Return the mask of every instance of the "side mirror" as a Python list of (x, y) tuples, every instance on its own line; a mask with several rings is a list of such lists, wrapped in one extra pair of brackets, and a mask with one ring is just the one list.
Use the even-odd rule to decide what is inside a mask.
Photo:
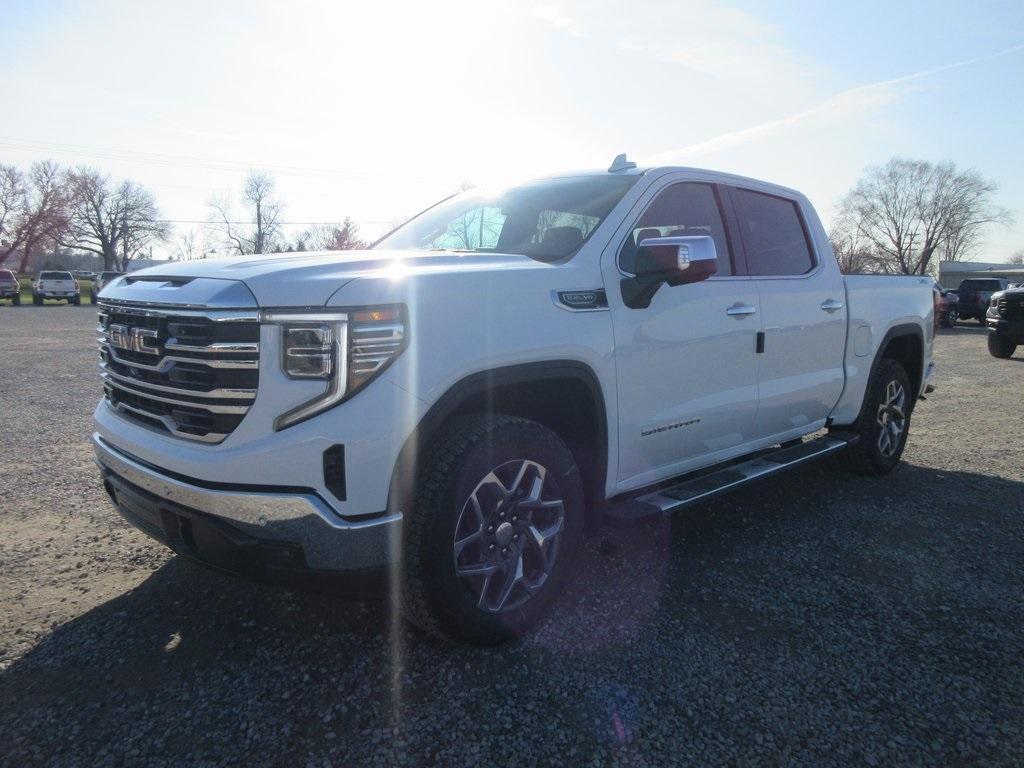
[(702, 281), (717, 272), (717, 254), (714, 240), (708, 235), (645, 238), (639, 242), (635, 265), (635, 277), (622, 279), (621, 286), (624, 303), (631, 308), (646, 308), (662, 283), (674, 286)]

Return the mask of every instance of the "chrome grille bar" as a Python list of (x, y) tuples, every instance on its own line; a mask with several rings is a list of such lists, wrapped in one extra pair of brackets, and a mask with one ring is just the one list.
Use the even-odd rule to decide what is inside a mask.
[[(97, 339), (100, 355), (99, 369), (108, 405), (124, 417), (184, 439), (214, 444), (225, 440), (247, 414), (258, 392), (259, 348), (259, 316), (252, 310), (215, 309), (163, 306), (101, 301), (98, 313)], [(131, 343), (142, 335), (142, 344)]]

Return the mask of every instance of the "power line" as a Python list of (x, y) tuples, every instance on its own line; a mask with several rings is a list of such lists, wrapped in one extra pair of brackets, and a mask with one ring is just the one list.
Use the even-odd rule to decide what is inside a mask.
[[(255, 222), (249, 221), (228, 221), (218, 220), (214, 221), (206, 220), (164, 219), (156, 219), (155, 221), (161, 223), (184, 224), (207, 224), (215, 226), (227, 223), (233, 225), (251, 225)], [(277, 222), (281, 226), (288, 226), (339, 225), (344, 222), (336, 221), (289, 221)], [(395, 223), (395, 219), (376, 220), (356, 219), (349, 217), (355, 224), (386, 224)]]
[(400, 178), (404, 181), (435, 186), (456, 186), (460, 183), (449, 179), (444, 180), (383, 173), (262, 163), (255, 163), (152, 152), (93, 147), (86, 145), (46, 142), (7, 137), (0, 137), (0, 147), (17, 150), (52, 153), (144, 164), (162, 167), (180, 167), (184, 165), (218, 171), (246, 171), (256, 168), (270, 170), (285, 175), (314, 178), (346, 177), (356, 179), (379, 179)]

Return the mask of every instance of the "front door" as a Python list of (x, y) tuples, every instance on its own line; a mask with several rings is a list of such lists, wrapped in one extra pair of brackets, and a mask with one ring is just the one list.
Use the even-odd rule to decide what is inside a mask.
[[(618, 391), (619, 437), (618, 491), (629, 490), (739, 452), (737, 448), (752, 440), (758, 401), (756, 335), (761, 328), (756, 286), (750, 278), (736, 276), (730, 240), (725, 228), (721, 195), (713, 184), (665, 180), (643, 197), (640, 216), (626, 225), (606, 251), (605, 272), (614, 329)], [(623, 273), (631, 273), (638, 242), (649, 236), (709, 235), (714, 239), (718, 256), (716, 276), (702, 282), (673, 287), (662, 285), (647, 308), (632, 309), (624, 305), (618, 286)]]

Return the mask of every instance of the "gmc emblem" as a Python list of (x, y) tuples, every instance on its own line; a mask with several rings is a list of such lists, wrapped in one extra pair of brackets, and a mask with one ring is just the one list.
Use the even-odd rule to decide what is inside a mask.
[(133, 352), (151, 354), (159, 354), (160, 350), (157, 330), (137, 327), (133, 328), (125, 325), (117, 324), (110, 324), (108, 331), (110, 344), (119, 349)]

